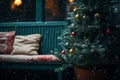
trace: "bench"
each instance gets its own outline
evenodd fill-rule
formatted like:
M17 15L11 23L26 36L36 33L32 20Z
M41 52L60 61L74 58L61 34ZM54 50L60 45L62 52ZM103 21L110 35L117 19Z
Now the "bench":
M58 36L60 36L62 30L65 28L66 24L65 22L58 22L60 23L54 22L11 22L7 23L0 23L0 32L5 32L16 30L16 35L20 35L35 34L42 34L42 40L40 44L40 50L39 55L51 55L50 51L56 49L61 50L60 46L58 46L59 41L57 39ZM61 65L61 63L59 62L29 62L31 63L25 62L20 63L18 62L0 62L0 69L25 69L40 70L53 70ZM58 72L57 74L58 76L58 80L62 80L62 72Z

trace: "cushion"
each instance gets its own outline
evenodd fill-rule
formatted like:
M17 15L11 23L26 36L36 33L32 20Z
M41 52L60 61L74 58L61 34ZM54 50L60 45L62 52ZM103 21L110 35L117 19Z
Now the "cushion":
M12 50L13 50L13 46L15 35L15 31L11 31L9 32L0 32L0 54L11 54Z
M52 55L0 55L0 62L56 62L60 61L56 56Z
M42 37L41 34L32 34L28 35L16 35L15 38L14 45L13 46L14 48L11 54L16 55L16 54L23 55L21 54L28 55L37 55L39 50L39 46L41 38Z

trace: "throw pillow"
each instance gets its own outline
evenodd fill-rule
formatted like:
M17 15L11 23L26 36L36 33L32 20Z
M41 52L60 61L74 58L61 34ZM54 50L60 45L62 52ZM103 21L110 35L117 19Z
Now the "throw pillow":
M15 31L10 31L12 32L0 32L0 54L11 54L12 50L13 50L13 46L15 34Z
M13 47L14 47L14 48L11 54L16 55L16 54L23 55L37 55L39 50L39 46L41 46L39 44L42 36L40 35L42 34L31 34L29 35L19 35L15 36L15 39Z

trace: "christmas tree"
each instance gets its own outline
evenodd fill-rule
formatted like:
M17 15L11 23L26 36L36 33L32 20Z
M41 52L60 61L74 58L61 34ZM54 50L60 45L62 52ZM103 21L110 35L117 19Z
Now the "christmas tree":
M92 67L96 67L114 63L119 62L118 56L120 52L120 36L119 32L120 30L116 25L118 24L114 24L113 21L114 17L113 14L117 13L115 12L119 13L119 11L111 7L112 3L111 4L111 0L103 0L105 1L99 0L69 0L71 1L69 5L70 5L70 12L68 12L67 22L68 24L67 28L63 30L61 36L57 38L61 41L60 44L61 45L63 50L61 52L55 51L54 50L54 55L58 57L63 63L62 67L61 67L56 70L63 70L68 67L74 66L81 67L85 67L87 68Z

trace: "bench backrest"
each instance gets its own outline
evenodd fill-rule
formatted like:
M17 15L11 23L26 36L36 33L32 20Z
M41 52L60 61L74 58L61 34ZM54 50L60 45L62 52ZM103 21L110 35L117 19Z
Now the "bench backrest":
M39 24L37 23L33 25L32 24L29 26L22 26L24 25L18 26L12 25L12 23L10 24L0 24L0 32L3 32L8 31L6 32L16 30L16 35L22 35L33 34L37 33L35 34L42 34L43 38L42 36L42 40L40 44L41 46L40 45L40 50L39 54L50 54L50 51L56 49L61 50L61 48L62 47L58 46L59 40L57 39L59 35L60 36L62 31L65 27L65 24L58 24L58 25L56 24L52 25L44 23L39 23ZM11 25L13 26L8 26Z

